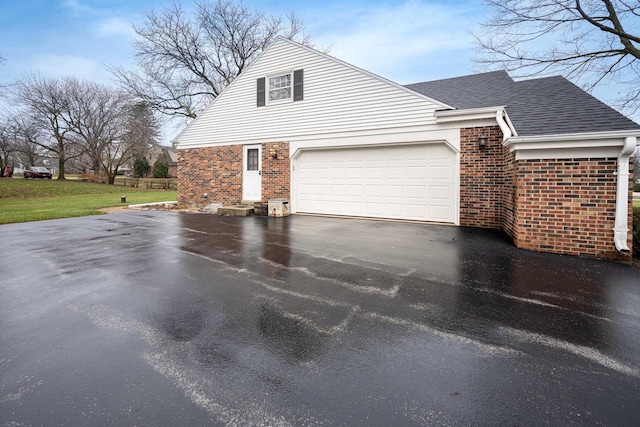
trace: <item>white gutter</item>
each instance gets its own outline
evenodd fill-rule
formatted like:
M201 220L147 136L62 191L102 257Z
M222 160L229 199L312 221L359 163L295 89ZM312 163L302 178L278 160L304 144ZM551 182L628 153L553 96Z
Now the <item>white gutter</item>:
M640 131L636 129L623 131L559 134L527 136L513 136L503 142L503 146L507 147L516 154L516 160L537 159L565 159L579 157L610 158L619 156L626 137L636 137L640 135Z
M515 136L511 138L503 144L505 146L527 144L525 143L534 143L538 145L542 143L558 142L559 143L575 142L594 141L595 146L605 141L610 141L610 145L614 145L619 146L621 138L632 137L637 136L640 132L637 128L632 130L596 132L561 134L538 135L532 136Z
M509 138L513 137L514 132L512 132L512 128L507 123L502 115L505 114L504 110L499 110L497 111L496 112L496 119L499 126L502 132L503 136L503 142Z
M630 250L627 244L628 234L628 194L629 172L629 158L634 152L636 145L637 137L626 137L624 140L624 146L618 157L617 186L614 232L614 241L616 249L623 254L628 254Z
M437 124L488 119L495 119L502 132L504 141L512 137L518 136L505 110L505 106L493 106L491 107L486 107L470 109L452 110L439 110L434 112Z
M494 106L490 107L467 109L436 110L434 113L437 123L448 123L466 121L488 119L495 119L496 115L496 111L504 111L505 106Z

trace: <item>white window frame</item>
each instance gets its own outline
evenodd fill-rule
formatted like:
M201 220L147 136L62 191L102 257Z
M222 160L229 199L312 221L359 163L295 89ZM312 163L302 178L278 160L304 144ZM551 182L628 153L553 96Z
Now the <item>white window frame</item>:
M265 104L273 104L293 101L293 88L294 84L293 77L293 70L277 73L271 74L266 76L265 93ZM289 75L290 84L289 89L289 97L275 100L271 100L270 95L271 90L283 89L281 88L271 88L271 83L270 81L272 78L285 76Z

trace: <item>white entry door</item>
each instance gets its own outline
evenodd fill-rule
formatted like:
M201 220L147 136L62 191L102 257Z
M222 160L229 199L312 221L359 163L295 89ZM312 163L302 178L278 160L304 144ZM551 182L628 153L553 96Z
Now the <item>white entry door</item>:
M252 201L261 201L261 144L249 145L244 146L243 165L243 200Z

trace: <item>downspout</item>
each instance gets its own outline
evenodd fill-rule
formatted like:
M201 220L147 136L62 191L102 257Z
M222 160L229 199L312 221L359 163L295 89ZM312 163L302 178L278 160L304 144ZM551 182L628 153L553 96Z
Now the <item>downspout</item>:
M503 134L503 141L504 141L511 137L514 133L509 125L508 125L503 116L503 111L499 110L496 113L496 120Z
M636 147L636 137L626 137L624 141L624 146L618 158L617 183L616 204L614 230L614 241L616 249L623 254L628 254L630 250L627 244L628 234L628 205L629 159Z

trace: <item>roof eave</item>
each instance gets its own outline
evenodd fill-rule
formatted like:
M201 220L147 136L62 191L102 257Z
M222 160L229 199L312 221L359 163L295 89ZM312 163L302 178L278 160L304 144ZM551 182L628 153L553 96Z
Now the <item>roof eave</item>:
M491 107L487 107L467 109L441 110L435 111L435 116L438 123L448 123L484 119L495 119L497 111L505 112L505 106L493 106Z
M515 154L515 160L540 159L611 158L618 157L628 138L637 139L640 135L640 129L626 130L599 132L594 132L524 136L516 136L506 139L502 144Z
M517 145L549 143L550 144L568 144L575 146L580 144L591 145L595 142L599 142L605 140L622 140L627 137L640 137L640 128L629 130L605 131L595 132L573 133L560 134L534 135L528 136L524 135L520 136L514 136L504 141L503 146L508 147Z

